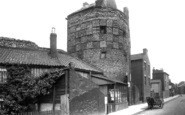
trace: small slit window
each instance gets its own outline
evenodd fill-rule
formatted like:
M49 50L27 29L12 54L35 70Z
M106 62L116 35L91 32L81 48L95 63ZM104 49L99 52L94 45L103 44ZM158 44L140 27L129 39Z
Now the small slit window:
M106 34L107 33L106 28L106 26L100 26L100 33L102 34Z
M104 50L102 53L101 51L100 57L101 59L105 59L106 58L106 54L107 54Z

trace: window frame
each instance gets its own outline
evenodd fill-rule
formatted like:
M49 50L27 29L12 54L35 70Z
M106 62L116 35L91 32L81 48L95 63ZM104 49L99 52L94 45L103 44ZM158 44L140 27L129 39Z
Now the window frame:
M5 68L0 68L0 84L3 84L7 82L7 69Z

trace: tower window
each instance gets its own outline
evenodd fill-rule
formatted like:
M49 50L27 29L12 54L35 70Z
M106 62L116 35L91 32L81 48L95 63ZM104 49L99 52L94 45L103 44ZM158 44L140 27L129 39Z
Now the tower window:
M104 52L101 52L100 57L101 59L105 59L106 57L106 53L107 55L106 51L102 51Z
M100 26L100 33L102 34L106 34L107 33L106 28L106 26Z

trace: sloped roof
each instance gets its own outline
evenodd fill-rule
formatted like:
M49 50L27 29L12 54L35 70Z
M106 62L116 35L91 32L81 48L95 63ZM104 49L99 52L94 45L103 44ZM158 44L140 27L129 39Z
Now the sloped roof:
M75 64L75 68L83 69L88 70L100 72L101 72L103 71L99 68L89 64L77 58L73 57L66 53L67 54L59 53L58 56L58 58L61 64L65 66L68 66L69 63L72 62Z
M55 58L55 59L50 57L49 55L48 57L48 52L40 50L25 49L21 48L14 48L0 47L0 63L7 64L7 63L10 64L22 64L33 65L37 65L54 66L60 66L60 62Z
M68 66L69 63L72 62L75 64L75 68L83 69L93 71L102 72L102 70L84 62L83 61L73 57L67 54L67 52L61 51L58 52L58 56L56 58L52 58L49 54L50 50L46 48L34 49L35 50L31 49L17 48L8 47L4 47L0 46L0 63L3 64L22 64L33 65L50 66Z

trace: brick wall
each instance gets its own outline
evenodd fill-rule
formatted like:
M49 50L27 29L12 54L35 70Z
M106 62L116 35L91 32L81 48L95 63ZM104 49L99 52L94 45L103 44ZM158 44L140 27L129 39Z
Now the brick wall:
M93 89L79 96L73 98L70 102L70 115L104 115L105 113L104 96L99 90L100 89L96 88L94 89Z
M109 8L100 8L94 7L76 13L72 15L68 16L68 47L67 49L69 54L84 60L103 69L106 76L117 79L123 81L123 77L127 72L129 75L129 65L130 45L129 32L128 19L128 15L127 15L122 12L118 10L114 10ZM101 59L101 55L104 51L106 54L105 58Z
M136 85L139 90L140 96L140 100L142 101L146 101L146 97L149 97L150 95L150 80L149 75L150 77L149 73L151 72L148 72L149 68L148 70L149 65L148 67L147 65L145 70L144 64L144 60L143 59L140 59L136 60L132 60L131 62L131 66L132 82L135 86ZM145 64L148 65L148 64L149 63Z
M142 66L142 60L133 60L135 61L131 61L131 74L132 78L131 79L133 84L138 88L139 92L139 97L140 95L139 100L141 101L142 100L141 97L143 97L142 91L143 87L142 83L143 84Z
M79 96L89 91L90 90L95 89L93 88L98 88L98 85L97 85L91 81L91 78L90 80L89 75L86 75L85 77L81 75L77 72L76 72L73 70L71 70L70 73L70 77L69 81L70 81L69 85L70 93L70 100L77 96Z

